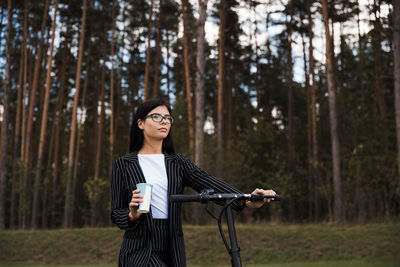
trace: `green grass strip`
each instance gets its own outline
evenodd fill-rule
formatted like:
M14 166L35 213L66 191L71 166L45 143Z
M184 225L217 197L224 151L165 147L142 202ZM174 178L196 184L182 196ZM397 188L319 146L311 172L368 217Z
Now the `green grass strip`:
M323 262L323 266L330 266L330 261L334 264L340 263L340 266L372 266L370 262L378 262L373 266L387 266L392 262L397 263L391 266L400 266L400 224L373 224L358 226L313 225L241 225L236 225L243 266L255 266L267 263L271 264L258 266L309 266L312 261L314 265ZM119 249L122 239L123 231L116 228L85 228L76 229L21 231L0 231L0 266L5 266L4 263L17 263L30 264L68 266L72 264L96 264L93 266L108 266L99 264L110 264L116 266ZM187 261L190 266L229 266L230 259L221 240L216 226L184 226L185 244L187 255ZM384 265L379 265L379 262L386 262ZM282 265L282 263L290 263L290 265ZM300 265L303 261L307 265ZM92 265L82 265L87 267Z
M305 262L301 263L297 262L291 263L271 264L267 264L247 265L242 266L244 267L334 267L338 266L345 267L398 267L400 262L390 261L322 261L320 262ZM18 264L1 264L2 267L115 267L117 264L89 264L67 265L56 265ZM216 266L214 265L193 265L189 264L188 267L231 267L227 265Z

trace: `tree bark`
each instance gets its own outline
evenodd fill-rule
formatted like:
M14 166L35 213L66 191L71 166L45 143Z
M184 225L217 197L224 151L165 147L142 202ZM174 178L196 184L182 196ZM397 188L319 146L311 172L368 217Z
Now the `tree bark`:
M166 29L166 51L167 49L166 58L166 63L167 71L166 75L167 81L167 97L169 103L170 101L170 96L169 96L171 92L170 79L170 67L169 63L170 55L170 51L169 34L168 29Z
M145 101L149 99L150 98L149 79L150 58L150 54L151 48L150 44L151 40L152 26L152 24L153 4L154 0L151 0L149 18L148 28L147 39L146 59L145 67L144 84L143 100Z
M45 166L44 165L44 170L43 177L44 175L43 186L43 192L41 196L41 228L44 229L48 229L49 215L48 217L49 211L49 205L48 197L50 189L50 184L51 166L53 158L55 133L55 128L56 127L52 126L50 132L49 148L48 151L47 162ZM58 106L54 106L53 114L55 114L57 107Z
M63 117L64 91L66 79L66 67L69 61L67 55L67 49L65 46L63 54L59 80L60 80L60 86L58 92L58 97L57 101L56 110L53 121L54 121L55 133L54 149L52 162L53 162L51 170L52 182L52 187L50 199L50 205L49 209L50 217L50 227L54 228L55 226L56 217L58 217L58 210L56 210L57 195L58 173L59 160L60 140L60 133Z
M23 228L23 221L24 217L23 216L25 206L22 201L27 197L22 193L26 191L26 181L24 176L20 176L19 179L20 186L19 193L19 198L18 203L19 201L18 214L18 228ZM21 134L20 160L21 167L24 168L25 141L26 131L26 127L27 111L25 101L23 101L22 106L22 111ZM24 53L24 63L23 86L23 92L22 96L25 100L27 96L28 68L31 66L29 66L27 44L26 46L27 34L27 26L24 21L24 38L25 42ZM27 19L27 15L28 11L27 4L26 2L24 14L26 21Z
M334 81L334 74L333 61L334 53L332 45L332 41L329 28L329 20L328 13L327 0L322 0L323 19L325 30L326 54L327 74L327 78L329 97L329 110L332 153L333 177L333 184L334 190L333 194L334 206L334 220L337 222L342 222L344 219L343 212L341 183L340 166L340 160L339 139L337 125L336 98L336 93Z
M92 192L91 207L91 226L95 226L97 211L96 213L97 207L97 203L98 199L97 199L99 191L99 184L100 164L101 148L103 129L103 125L105 114L105 77L106 45L106 41L104 42L103 63L102 69L101 88L101 104L100 119L98 123L97 134L96 152L95 163L95 167L94 180ZM106 35L106 28L105 30L105 37ZM96 113L97 111L99 109L96 109Z
M24 55L23 43L21 46L21 53L19 67L18 82L17 103L14 133L13 145L12 168L11 193L9 225L10 230L15 228L15 223L17 199L18 175L19 166L18 161L18 152L20 137L21 116L22 92L23 68L24 59Z
M221 0L220 3L220 13L219 11L220 19L219 31L218 56L218 93L217 116L217 176L221 178L223 167L223 149L224 145L223 140L223 127L224 107L223 103L224 95L224 57L225 47L224 49L225 41L225 26L226 16L225 18L227 4L226 0Z
M120 61L120 69L119 74L120 74L117 87L117 99L115 115L114 128L114 140L118 139L118 133L121 107L122 93L122 83L124 79L123 76L124 71L125 67L124 57L124 53L119 54L117 53L118 60ZM124 51L126 47L125 46L125 39L127 35L127 32L125 28L125 24L123 24L122 34L121 41L122 47L122 51ZM121 12L122 13L123 21L125 21L126 17L125 12L125 8L123 8ZM126 90L126 95L130 100L129 95L129 90ZM129 125L129 120L127 122ZM110 167L110 171L111 173L111 169Z
M11 0L8 0L7 19L7 25L6 48L6 71L3 98L3 118L1 132L1 147L0 170L0 231L5 229L5 206L6 200L5 196L6 178L7 157L8 139L8 131L9 109L9 92L11 83L10 79L11 49L11 36L12 14Z
M374 28L372 32L372 43L374 62L374 73L373 71L374 79L373 77L374 85L374 106L377 111L374 126L375 124L375 138L380 145L375 149L377 149L376 153L383 153L383 155L388 155L388 135L386 129L382 127L385 123L386 119L386 113L385 96L382 77L383 76L382 71L382 50L381 52L382 40L381 34L382 30L382 25L380 15L380 1L374 0L373 7L375 19L373 23ZM385 199L381 199L381 201L385 201Z
M31 226L34 229L38 228L38 218L37 220L39 209L39 194L42 178L42 166L44 150L45 137L47 128L48 110L50 93L51 81L51 77L53 57L55 31L56 23L56 19L58 4L58 0L55 0L54 7L54 11L52 27L52 31L50 49L50 53L48 57L47 72L46 81L45 98L43 108L41 128L40 134L40 138L38 152L38 156L36 170L36 176L34 186L34 193L32 209Z
M261 106L262 106L261 101L262 103L261 96L261 91L262 89L260 85L260 57L259 52L260 48L258 44L258 40L257 38L258 34L258 30L257 9L258 2L252 2L251 6L252 6L254 18L254 30L255 58L255 62L256 70L254 76L256 93L257 105L256 115L258 119L259 118Z
M294 175L295 167L295 153L294 130L294 126L293 111L294 107L293 102L293 70L292 47L293 9L293 1L290 1L288 4L290 19L287 25L288 37L288 56L287 67L288 72L287 76L288 86L288 153L287 164L288 172L290 176L291 183L293 186L290 191L289 212L289 220L293 221L296 217L296 207L295 194L296 190L294 189L295 183Z
M358 67L358 80L360 88L361 109L362 113L366 113L365 110L365 102L364 81L364 56L362 42L361 30L359 29L361 28L360 23L360 12L359 12L357 17L358 37L358 56L359 60ZM360 1L358 0L357 3L358 7L360 5L359 3Z
M397 160L398 166L398 194L400 194L400 0L393 0L393 23L394 27L393 36L393 46L394 68L393 66L394 72L394 76L393 74L394 79L395 101L396 130L397 142L397 152L398 156Z
M27 125L26 130L26 137L24 151L24 165L23 184L21 193L22 197L20 203L22 210L22 228L26 228L27 208L26 193L26 189L29 172L30 150L31 138L30 137L32 132L35 101L39 78L40 73L39 72L41 63L43 42L44 42L44 34L48 13L48 9L50 0L46 0L42 23L41 28L41 33L40 42L38 48L37 55L34 68L33 80L29 98L29 109Z
M196 65L197 69L196 74L196 84L195 97L196 103L195 107L196 109L195 114L196 118L195 133L195 162L199 167L203 167L204 163L204 129L203 131L205 118L204 109L204 96L205 92L204 85L205 58L204 56L205 42L205 24L207 16L207 8L208 0L199 0L199 18L197 32L197 50Z
M114 42L115 20L115 0L113 0L112 5L112 25L111 46L111 61L110 82L110 126L109 147L110 151L109 160L109 171L111 174L111 169L114 158L114 150L115 136L114 129L115 131L114 116L114 63Z
M290 177L291 183L294 184L295 182L293 178L294 177L295 163L295 151L294 134L293 111L293 72L292 49L292 34L293 12L293 0L291 0L289 4L290 20L287 27L288 33L288 78L287 76L288 84L288 170ZM289 213L289 220L293 221L295 218L296 209L295 204L295 195L294 197L295 190L292 189L290 194Z
M71 213L69 225L73 226L75 207L76 188L77 180L77 176L79 167L80 153L80 147L81 139L83 124L83 120L87 113L86 112L87 109L86 104L86 98L89 79L90 63L91 50L92 44L90 40L88 46L86 57L86 72L83 87L81 102L81 113L79 122L78 127L78 131L76 145L76 155L75 155L72 180L71 199ZM89 40L91 39L91 33L90 31L88 39Z
M87 90L89 78L89 63L91 52L91 42L89 42L88 47L86 63L86 73L84 82L82 95L81 102L81 114L78 129L77 142L76 149L76 153L74 161L74 168L72 180L71 201L71 214L69 223L72 227L74 221L75 201L76 191L77 177L79 166L80 152L81 134L82 136L83 120L86 115L86 111L87 109L86 104L86 100ZM89 35L89 41L90 39L90 33Z
M307 0L307 12L309 24L308 25L309 47L309 72L310 76L311 102L310 104L311 108L311 127L312 149L312 175L313 181L311 181L312 185L311 190L313 191L312 195L314 196L314 220L318 219L320 215L320 193L318 189L316 193L315 187L319 188L321 184L321 177L319 169L318 145L317 136L317 125L316 102L316 95L315 72L315 62L313 54L313 22L311 14L311 0Z
M310 74L309 69L307 65L306 44L303 32L301 35L303 51L303 56L305 79L306 100L307 106L307 142L308 164L307 163L308 171L307 183L308 187L308 220L311 222L313 218L313 190L312 186L313 174L313 168L312 163L313 165L312 148L313 150L312 141L312 127L311 123L312 119L311 110L311 95L310 78ZM303 27L303 16L300 17L301 23L301 27Z
M65 200L63 222L63 226L66 228L72 226L69 224L70 220L69 218L71 215L71 197L73 164L75 144L76 124L76 119L77 109L79 98L80 81L81 75L81 70L83 51L85 27L86 23L86 18L87 0L84 0L83 4L82 13L82 23L81 27L79 48L78 55L77 70L75 80L75 89L74 102L72 114L71 129L69 143L69 150L67 176L66 187Z
M20 168L19 159L19 155L18 151L21 143L21 129L22 105L25 106L22 100L23 95L23 91L26 86L24 83L26 80L25 72L26 66L26 39L27 19L27 11L28 1L26 0L24 2L24 12L23 41L21 47L21 56L19 70L18 92L17 95L17 106L15 126L14 139L13 164L13 176L11 197L10 214L10 218L9 225L11 229L15 229L17 225L16 224L17 199L19 191L19 185L21 182L19 174L18 176L18 171Z
M159 85L160 65L161 43L161 38L162 30L161 26L162 16L162 9L163 1L161 0L159 2L159 9L157 27L156 47L156 51L154 69L154 74L153 91L153 95L152 97L156 98L158 97Z
M2 43L2 38L1 38L3 35L3 27L4 29L3 25L4 27L3 23L4 15L5 8L3 8L1 9L0 22L0 43Z
M190 45L188 42L188 33L187 16L186 12L187 8L187 0L182 0L182 7L183 29L184 27L183 36L184 64L185 78L186 98L187 102L188 120L189 143L189 149L193 154L194 148L194 137L193 108L192 91L191 87L190 78L189 59L188 52L188 46Z
M24 99L26 98L27 90L27 85L26 87L28 80L27 74L28 66L28 55L27 43L28 27L28 0L25 0L24 8L24 12L23 45L24 54L23 52L24 59L23 66L23 91L22 98ZM23 101L22 106L22 112L21 133L21 140L20 157L22 163L24 159L25 147L26 115L26 106L25 101ZM20 199L22 195L23 194L20 194ZM22 185L22 181L20 181L21 183Z
M234 113L233 105L234 107L232 91L233 85L232 79L233 81L232 66L232 53L230 49L229 49L225 58L226 62L226 66L225 71L226 75L226 88L225 92L226 96L225 95L226 103L226 109L225 109L227 113L226 118L226 139L225 137L226 143L226 158L227 162L231 162L232 158L233 136L233 121Z

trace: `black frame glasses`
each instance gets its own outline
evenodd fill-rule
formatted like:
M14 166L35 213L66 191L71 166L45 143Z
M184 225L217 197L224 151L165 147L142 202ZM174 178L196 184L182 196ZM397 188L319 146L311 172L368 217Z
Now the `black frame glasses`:
M151 118L154 122L158 122L158 123L162 122L163 119L168 123L172 125L174 119L173 118L171 115L167 115L163 116L162 115L157 113L153 113L153 114L146 115L144 118L145 119L149 117L151 117Z

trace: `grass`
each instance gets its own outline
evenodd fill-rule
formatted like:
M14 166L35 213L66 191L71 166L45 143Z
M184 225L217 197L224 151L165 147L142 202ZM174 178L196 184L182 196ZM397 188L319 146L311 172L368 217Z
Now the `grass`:
M320 262L297 262L291 263L269 264L243 265L245 267L334 267L338 266L345 267L395 267L399 266L399 262L393 261L322 261ZM68 265L52 265L20 264L2 264L1 267L115 267L117 264L90 264ZM214 265L194 265L188 264L188 267L231 267L227 265L216 266Z
M264 266L273 267L288 266L292 267L313 266L400 266L400 224L373 224L358 226L308 225L241 225L236 225L243 266L259 267ZM75 229L24 231L0 231L0 267L34 267L38 266L55 267L69 266L74 267L101 267L116 266L119 248L124 233L116 228L86 228ZM216 226L184 226L185 242L188 266L192 267L209 266L229 266L230 260L220 237ZM271 263L265 266L256 264Z

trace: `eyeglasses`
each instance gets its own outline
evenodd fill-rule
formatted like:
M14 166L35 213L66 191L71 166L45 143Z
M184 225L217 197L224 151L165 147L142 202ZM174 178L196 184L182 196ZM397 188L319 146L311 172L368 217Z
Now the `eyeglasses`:
M158 123L162 121L164 118L166 122L172 125L173 121L173 117L169 115L161 116L163 115L156 113L152 113L154 114L150 114L144 117L144 119L149 118L147 117L151 117L154 122L158 122Z

